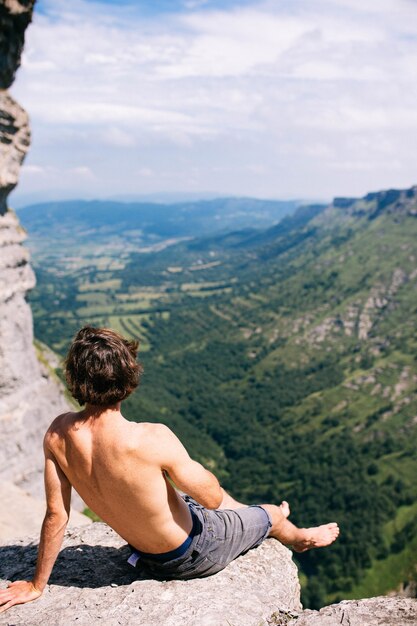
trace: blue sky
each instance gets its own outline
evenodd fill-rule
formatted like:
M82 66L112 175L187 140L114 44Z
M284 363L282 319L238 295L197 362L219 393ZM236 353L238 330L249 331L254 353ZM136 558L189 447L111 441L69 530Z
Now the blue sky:
M31 114L33 145L22 171L21 183L11 200L70 197L103 197L168 192L213 193L264 197L324 199L337 195L362 195L368 191L391 187L407 187L416 183L415 150L417 143L417 4L412 0L382 0L366 3L361 0L242 0L126 1L38 0L33 22L28 30L24 57L12 93Z
M238 6L253 5L253 0L153 0L144 1L138 0L102 0L98 3L86 0L89 5L98 4L117 8L124 7L129 7L134 9L136 13L143 15L156 15L166 13L179 13L199 10L226 9ZM46 14L50 13L51 7L47 0L37 0L36 12Z

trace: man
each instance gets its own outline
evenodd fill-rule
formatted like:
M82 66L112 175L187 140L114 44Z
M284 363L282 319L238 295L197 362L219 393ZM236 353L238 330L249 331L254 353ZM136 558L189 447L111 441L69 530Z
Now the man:
M66 361L66 377L69 390L84 410L59 415L51 424L44 438L45 468L45 482L47 509L41 532L36 571L32 581L16 581L0 593L0 613L16 604L28 602L39 597L45 588L61 546L70 511L71 486L77 490L88 506L132 546L131 565L140 559L143 566L152 576L161 579L184 579L209 575L218 572L237 556L258 545L269 535L299 551L329 545L337 538L339 531L336 522L308 529L299 529L288 520L290 506L284 501L280 506L265 504L248 507L236 501L223 490L215 476L190 457L182 444L169 428L160 424L128 422L120 413L121 403L138 385L141 368L136 359L139 344L125 339L112 330L86 327L78 332L70 348ZM181 496L172 483L187 495Z

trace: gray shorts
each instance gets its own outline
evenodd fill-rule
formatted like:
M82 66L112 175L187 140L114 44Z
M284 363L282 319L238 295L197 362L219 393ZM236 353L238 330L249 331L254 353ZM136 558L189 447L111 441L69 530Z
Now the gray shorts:
M177 558L163 562L158 562L143 556L139 560L140 565L153 577L164 580L175 579L186 579L207 576L218 572L224 568L235 558L253 548L259 546L268 535L272 524L270 517L266 510L260 506L256 505L238 509L213 510L207 509L188 496L182 496L190 509L194 519L195 533L190 545L184 554Z

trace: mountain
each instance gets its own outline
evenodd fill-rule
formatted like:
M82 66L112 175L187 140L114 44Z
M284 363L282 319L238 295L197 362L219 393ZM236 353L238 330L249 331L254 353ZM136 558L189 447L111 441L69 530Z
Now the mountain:
M304 601L313 608L342 597L372 596L397 589L404 581L413 581L417 559L417 489L414 478L417 470L417 377L415 319L417 308L417 188L370 193L362 199L338 198L328 206L301 207L270 228L237 230L193 238L151 254L128 250L124 255L114 254L110 245L94 257L75 227L76 258L69 257L64 247L49 260L47 250L36 256L38 287L31 297L37 336L63 355L73 333L84 323L105 324L141 339L145 373L140 390L124 404L129 419L167 422L185 442L192 453L218 474L227 489L246 501L290 501L294 522L304 526L337 519L343 534L333 547L299 556L304 579Z
M150 202L122 202L98 200L94 201L74 200L36 204L19 209L18 214L23 225L31 234L30 246L40 252L46 245L50 253L52 242L50 238L51 228L54 232L53 243L58 249L63 246L75 253L79 245L89 245L91 250L104 245L111 245L120 252L133 251L140 249L148 251L187 238L249 227L266 227L279 221L284 216L293 212L300 202L294 201L283 201L261 200L246 198L218 198L211 200L202 200L169 204Z

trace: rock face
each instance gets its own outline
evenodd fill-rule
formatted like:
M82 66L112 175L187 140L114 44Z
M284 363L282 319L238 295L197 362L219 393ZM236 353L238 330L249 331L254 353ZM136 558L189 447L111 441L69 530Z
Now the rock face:
M39 534L41 526L45 513L45 504L44 500L38 500L28 494L22 489L11 483L4 481L0 481L0 502L7 503L7 506L3 507L0 516L0 544L13 538L27 535L29 529L34 535ZM90 519L77 511L72 511L70 521L70 526L81 526L92 523Z
M30 133L28 115L12 97L5 91L0 91L0 204L0 216L4 215L7 211L7 197L17 184L20 166L27 152L30 142Z
M75 624L83 626L100 623L108 625L181 626L266 626L268 618L274 613L283 615L301 609L298 575L289 550L273 539L265 541L260 547L235 560L223 571L211 577L186 581L158 581L147 578L143 571L134 569L125 562L131 552L119 537L104 524L93 524L84 528L68 532L63 549L56 564L47 589L42 597L34 603L19 607L14 607L0 617L0 624L64 626ZM0 547L1 573L7 580L32 576L37 549L26 540Z
M105 524L97 523L68 531L48 585L42 597L33 603L14 607L0 616L0 626L57 626L103 624L107 626L351 626L404 626L417 624L417 599L384 597L344 602L323 608L319 611L302 610L300 603L300 587L296 568L289 550L273 539L267 540L258 548L237 559L221 572L208 578L185 581L158 581L148 578L144 570L131 568L126 561L130 552L124 541ZM27 539L10 542L0 548L0 588L5 587L6 581L31 578L37 557L36 541Z
M24 38L26 29L32 18L33 8L36 0L2 0L0 3L0 88L5 89L9 88L14 80L15 74L20 64L21 55L24 43Z
M7 207L7 196L17 183L19 169L30 144L30 133L27 113L10 96L6 91L13 79L20 62L25 29L31 19L34 0L0 0L0 479L23 487L31 493L40 495L43 491L42 467L42 439L47 426L55 415L68 409L61 385L49 370L47 364L39 362L33 343L33 324L31 310L25 299L27 291L35 286L35 278L29 263L28 251L22 246L25 234L14 214Z
M7 196L17 183L19 169L30 143L30 133L27 113L4 91L12 84L19 65L24 42L25 29L31 20L35 0L0 0L0 7L0 216L7 212Z
M343 601L338 604L329 606L317 611L306 611L294 622L294 626L408 626L415 626L417 622L417 600L412 599L389 597L379 597L353 601Z

